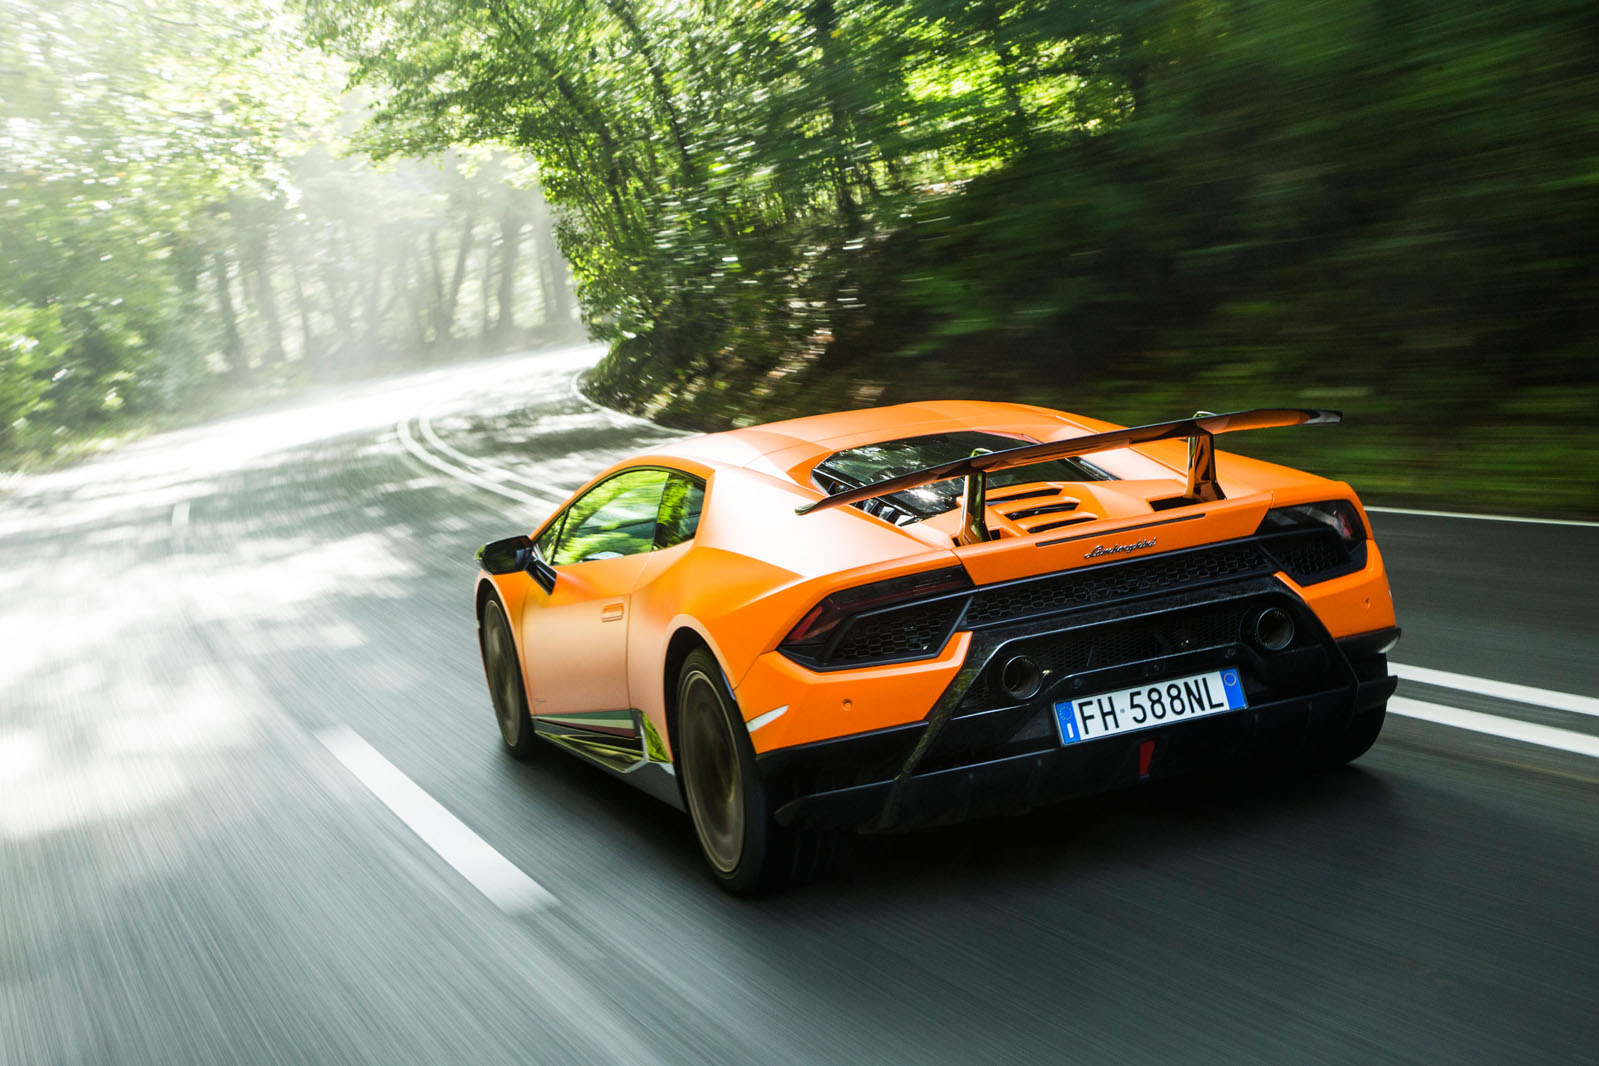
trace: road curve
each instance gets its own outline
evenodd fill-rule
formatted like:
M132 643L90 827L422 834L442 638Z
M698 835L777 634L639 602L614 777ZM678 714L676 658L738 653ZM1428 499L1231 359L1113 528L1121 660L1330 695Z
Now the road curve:
M1539 738L1599 737L1594 591L1599 590L1599 529L1375 513L1406 635L1396 659L1416 671L1400 688L1419 717L1393 717L1377 747L1353 769L1265 786L1175 785L1098 798L1014 819L865 841L831 880L753 904L720 894L704 875L684 817L557 753L526 767L500 757L470 625L471 551L484 540L522 530L600 465L668 432L590 405L570 388L592 348L499 359L331 391L268 411L151 439L68 471L18 482L0 504L0 1064L375 1063L873 1063L1599 1063L1599 762L1572 749L1424 719L1513 724Z

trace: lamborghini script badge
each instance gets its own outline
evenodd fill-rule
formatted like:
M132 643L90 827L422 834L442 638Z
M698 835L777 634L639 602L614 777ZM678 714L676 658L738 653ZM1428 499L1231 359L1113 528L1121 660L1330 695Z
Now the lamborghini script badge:
M1150 538L1126 544L1110 546L1097 545L1085 555L1086 560L1108 555L1123 553L1129 553L1146 548L1153 547L1156 543L1156 538Z

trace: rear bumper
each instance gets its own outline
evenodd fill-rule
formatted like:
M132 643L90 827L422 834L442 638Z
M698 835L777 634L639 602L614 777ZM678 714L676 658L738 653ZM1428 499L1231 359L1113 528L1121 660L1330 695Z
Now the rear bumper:
M945 743L929 743L927 723L809 744L764 755L759 760L778 800L775 816L780 824L796 828L833 827L888 831L957 822L987 815L1017 813L1069 798L1197 772L1290 764L1338 747L1359 719L1382 712L1397 682L1386 673L1386 653L1399 631L1384 630L1335 642L1337 653L1325 677L1337 683L1277 700L1253 698L1251 708L1064 747L1052 737L1039 737L1029 750L990 757L978 746L969 762ZM1140 747L1155 744L1141 772ZM936 760L925 757L930 748L942 749Z

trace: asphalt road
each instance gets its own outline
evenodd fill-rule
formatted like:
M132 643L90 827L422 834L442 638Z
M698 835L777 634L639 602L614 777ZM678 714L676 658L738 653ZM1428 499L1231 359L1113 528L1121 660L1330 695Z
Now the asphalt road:
M553 496L662 431L589 406L569 386L591 351L565 351L418 374L143 442L66 472L15 484L0 501L0 1056L3 1064L828 1063L1599 1063L1599 763L1590 755L1399 716L1356 767L1310 779L1252 786L1178 785L1110 796L1013 819L863 842L830 880L756 903L724 896L704 876L685 817L558 753L525 767L500 755L470 626L471 551L483 540L527 529ZM1407 700L1583 738L1599 736L1599 716L1477 686L1480 678L1589 697L1599 695L1599 528L1375 514L1406 633L1397 661L1444 672L1445 685L1401 684ZM448 858L449 842L501 857L545 894L526 908L504 908ZM353 734L421 792L398 813L329 749Z

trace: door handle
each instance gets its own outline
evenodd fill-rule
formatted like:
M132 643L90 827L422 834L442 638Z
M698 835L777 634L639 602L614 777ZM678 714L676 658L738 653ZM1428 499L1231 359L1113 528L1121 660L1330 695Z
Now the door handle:
M620 620L623 616L624 612L624 605L620 603L606 605L602 609L601 620L605 622Z

